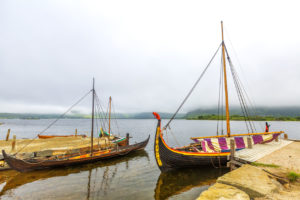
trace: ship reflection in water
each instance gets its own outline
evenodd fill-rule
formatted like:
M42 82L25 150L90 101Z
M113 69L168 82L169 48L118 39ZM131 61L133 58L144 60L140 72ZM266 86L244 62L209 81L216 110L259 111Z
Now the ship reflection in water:
M128 156L95 163L77 166L53 169L49 170L43 170L21 173L12 170L0 172L0 198L3 199L17 198L26 199L30 198L35 199L43 198L48 199L101 199L100 197L108 196L111 185L115 178L118 172L118 168L120 167L122 171L126 171L133 167L129 165L138 162L142 162L146 163L150 161L147 151L141 150L128 155ZM40 182L40 188L44 181L48 181L46 186L50 186L49 181L54 178L60 178L60 180L67 180L65 183L57 182L57 187L52 185L48 188L41 191L37 191L33 194L30 194L22 189L21 195L12 191L27 186L36 182ZM77 174L81 174L86 176L80 176L77 183L82 189L78 191L74 187L74 191L65 190L66 196L59 194L59 189L62 183L71 186L77 185L69 177Z
M221 168L217 169L211 168L204 168L200 169L194 168L188 169L182 169L168 172L164 173L161 173L157 181L154 198L157 200L172 199L171 197L179 196L180 195L195 188L199 188L199 190L195 191L196 195L195 197L199 196L200 192L206 189L211 185L214 184L217 178L228 172L228 169ZM193 195L189 194L189 198ZM179 199L185 199L184 197Z
M89 164L71 167L61 168L20 173L13 170L0 172L0 199L53 199L57 200L64 199L153 199L157 200L172 199L193 199L209 186L215 182L216 178L227 172L227 169L198 169L196 168L172 171L167 173L160 173L151 156L148 155L147 151L142 150L133 153L125 157Z

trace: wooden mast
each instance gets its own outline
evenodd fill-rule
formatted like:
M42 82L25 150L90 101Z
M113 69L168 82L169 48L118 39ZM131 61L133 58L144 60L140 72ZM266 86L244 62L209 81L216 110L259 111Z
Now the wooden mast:
M227 132L227 137L230 137L230 121L229 110L228 95L227 82L226 67L225 50L224 40L223 27L223 21L221 21L222 38L222 55L223 63L224 79L225 95L226 111L226 116Z
M110 95L109 100L109 128L108 133L109 131L109 135L110 137L111 123L111 103L112 99Z
M94 124L94 100L95 94L94 83L94 79L93 77L93 82L92 97L92 120L91 135L91 152L90 154L92 157L93 153L93 140Z

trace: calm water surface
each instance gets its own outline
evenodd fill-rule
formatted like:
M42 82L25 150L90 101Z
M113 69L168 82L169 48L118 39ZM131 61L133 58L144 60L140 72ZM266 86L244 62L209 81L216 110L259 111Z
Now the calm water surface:
M0 182L4 177L8 177L6 181L0 184L0 199L109 199L195 199L203 191L207 189L210 185L214 183L217 177L227 172L226 169L188 169L166 173L161 173L156 165L153 152L153 139L157 120L118 120L118 124L113 124L113 131L123 136L128 132L132 135L131 143L142 141L150 134L151 138L148 145L144 151L137 152L121 158L73 167L63 168L52 170L46 170L24 173L20 173L13 171L0 172ZM204 136L216 134L216 121L174 120L168 134L165 138L168 144L172 146L185 145L191 142L189 138L193 136ZM53 120L0 120L6 124L0 126L0 139L4 139L7 129L11 127L11 134L16 134L18 138L33 138ZM65 119L60 121L45 133L48 134L73 134L76 127L79 133L89 134L90 128L90 120L80 119ZM271 130L283 130L289 134L289 138L300 139L300 122L271 122ZM231 121L232 133L246 133L244 123L239 121ZM258 131L262 130L264 125L263 122L255 122ZM166 123L165 119L162 123ZM175 140L173 136L177 136Z

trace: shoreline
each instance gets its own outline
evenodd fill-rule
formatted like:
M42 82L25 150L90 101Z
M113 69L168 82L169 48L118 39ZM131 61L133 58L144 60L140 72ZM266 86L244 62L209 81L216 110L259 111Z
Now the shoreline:
M243 165L239 168L228 173L218 178L215 184L200 194L197 200L235 199L248 200L252 199L256 200L287 199L297 199L300 195L300 156L298 152L300 151L300 141L293 141L292 143L263 157L257 161L257 163Z

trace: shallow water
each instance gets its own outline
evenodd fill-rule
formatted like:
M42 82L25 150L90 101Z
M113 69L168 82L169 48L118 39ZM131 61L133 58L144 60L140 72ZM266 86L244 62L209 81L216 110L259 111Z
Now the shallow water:
M150 134L151 138L148 145L144 151L137 152L124 157L80 166L48 170L37 171L25 173L20 173L12 171L6 172L0 172L0 179L5 176L9 177L6 182L0 184L0 198L3 199L195 199L203 190L207 189L209 185L213 184L218 176L226 173L226 169L188 169L166 173L160 173L159 169L157 168L153 153L153 140L156 124L156 120L118 120L118 126L114 123L112 129L116 134L120 129L120 135L124 136L128 131L132 137L131 143L142 141ZM188 139L193 136L215 135L216 131L216 121L174 120L168 134L165 138L168 144L176 146L188 144L192 141ZM0 126L0 139L4 139L7 129L11 127L11 135L16 134L18 138L33 138L53 120L18 120L0 120L6 124ZM88 134L90 129L90 120L82 119L63 119L44 134L73 134L76 127L79 133ZM271 131L276 130L284 130L289 134L289 138L300 139L298 132L300 128L300 122L271 122ZM232 133L245 133L246 129L242 122L238 121L231 122L232 129ZM255 122L258 129L263 129L263 122ZM167 121L163 119L163 124ZM172 137L176 135L176 140Z

